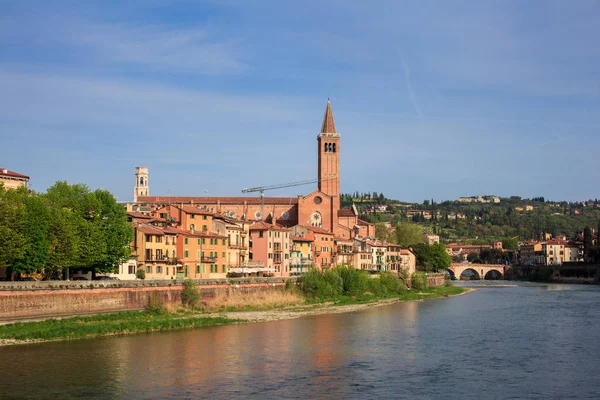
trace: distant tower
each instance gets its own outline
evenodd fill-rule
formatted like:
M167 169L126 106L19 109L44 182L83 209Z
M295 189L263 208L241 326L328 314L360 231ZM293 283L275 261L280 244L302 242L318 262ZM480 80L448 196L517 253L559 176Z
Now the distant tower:
M137 202L139 196L149 196L148 171L148 167L136 167L136 174L135 172L136 180L136 185L135 185L133 201Z
M323 192L333 197L332 212L332 227L337 225L337 213L340 208L340 161L339 157L340 151L340 134L336 132L331 104L329 98L328 100L320 134L318 136L318 189Z

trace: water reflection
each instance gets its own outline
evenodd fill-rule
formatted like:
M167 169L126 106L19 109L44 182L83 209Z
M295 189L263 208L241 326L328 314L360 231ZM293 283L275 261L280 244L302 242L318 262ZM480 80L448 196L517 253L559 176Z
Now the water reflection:
M388 397L477 399L484 398L600 398L600 391L589 377L600 373L600 343L592 339L600 329L600 289L591 287L546 285L540 286L480 286L476 292L455 298L397 304L353 313L316 316L286 321L207 328L199 330L26 346L0 348L2 398L214 398L357 398Z

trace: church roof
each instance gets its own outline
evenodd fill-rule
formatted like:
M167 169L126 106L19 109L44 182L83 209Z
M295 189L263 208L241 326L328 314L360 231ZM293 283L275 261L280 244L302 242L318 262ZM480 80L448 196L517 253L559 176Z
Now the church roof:
M138 203L159 203L163 204L172 203L174 206L178 203L189 204L198 204L203 205L207 204L236 205L260 205L260 196L254 196L220 197L192 196L138 196ZM294 205L298 203L298 197L264 197L264 205Z
M328 99L327 105L324 117L322 126L321 133L337 133L335 127L334 121L330 100Z

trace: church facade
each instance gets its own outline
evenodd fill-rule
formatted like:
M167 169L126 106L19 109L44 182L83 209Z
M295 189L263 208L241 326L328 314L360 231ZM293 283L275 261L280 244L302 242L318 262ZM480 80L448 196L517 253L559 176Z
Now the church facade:
M347 239L375 232L373 226L359 219L356 208L340 209L340 135L336 129L330 100L328 100L320 132L317 137L318 151L318 189L308 194L295 197L264 197L262 211L260 198L256 196L223 197L191 196L153 196L149 195L148 176L148 169L144 167L136 167L136 186L134 190L134 202L159 206L168 204L181 205L192 205L217 214L222 214L235 219L263 221L280 226L287 227L298 225L321 228L333 233L336 237Z

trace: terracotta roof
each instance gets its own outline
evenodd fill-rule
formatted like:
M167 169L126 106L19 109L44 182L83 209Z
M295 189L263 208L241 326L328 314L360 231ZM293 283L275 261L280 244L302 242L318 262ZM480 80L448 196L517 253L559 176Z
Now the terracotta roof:
M338 212L338 216L343 217L352 217L356 216L353 210L351 209L340 209Z
M325 229L318 227L301 225L300 226L311 231L315 233L324 234L333 235L333 233Z
M0 176L4 176L14 178L29 179L29 177L9 170L5 168L0 168Z
M360 219L358 219L357 224L360 226L364 226L373 225L368 222Z
M145 234L152 235L164 235L164 231L159 228L148 225L142 224L140 224L136 226L135 227L136 230Z
M141 213L141 212L130 211L126 213L128 214L126 215L133 217L133 218L144 219L151 219L155 218L151 216L146 214Z
M301 236L290 235L290 239L291 237L292 241L307 242L312 242L313 240L308 238L300 237Z
M321 133L337 133L335 127L333 115L331 107L331 103L329 99L328 100L324 117L322 125Z
M220 197L211 197L181 196L138 196L138 203L155 203L166 204L171 203L175 205L183 203L188 205L192 204L205 205L209 204L214 205L220 204L223 205L245 204L250 205L260 205L260 198L257 196ZM298 197L264 197L264 205L295 205L298 201Z
M176 207L181 209L188 214L201 215L211 215L211 216L215 213L212 213L206 210L201 209L195 206L187 205L182 206L184 207Z
M411 254L415 255L414 254L411 250L407 249L401 249L400 254L403 255L407 255Z
M289 229L279 226L267 223L263 221L260 221L250 226L249 230L268 230L285 231L289 231Z

